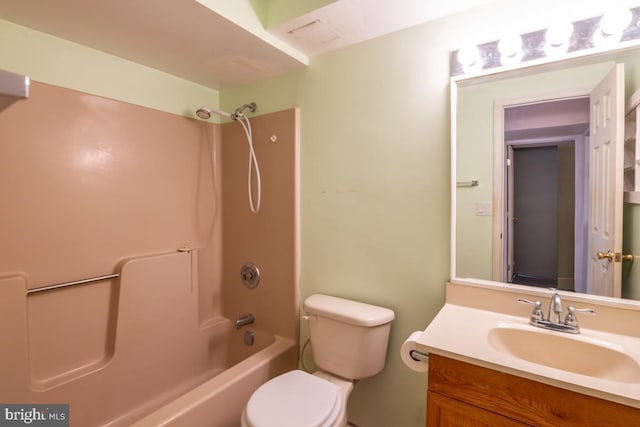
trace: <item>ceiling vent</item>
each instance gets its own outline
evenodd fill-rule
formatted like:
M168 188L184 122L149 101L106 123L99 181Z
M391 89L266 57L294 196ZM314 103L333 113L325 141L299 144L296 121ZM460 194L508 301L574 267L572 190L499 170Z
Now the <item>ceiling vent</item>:
M288 31L287 34L299 43L309 47L319 46L331 42L340 38L340 34L334 29L326 23L319 19L317 19Z

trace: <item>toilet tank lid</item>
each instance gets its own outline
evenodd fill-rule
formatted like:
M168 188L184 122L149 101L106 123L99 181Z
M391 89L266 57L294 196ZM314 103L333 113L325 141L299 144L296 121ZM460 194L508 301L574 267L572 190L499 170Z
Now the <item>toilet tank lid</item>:
M304 308L307 313L323 316L339 321L358 326L372 327L377 326L391 322L395 317L394 312L390 309L368 304L331 296L319 294L314 294L306 299L304 303Z

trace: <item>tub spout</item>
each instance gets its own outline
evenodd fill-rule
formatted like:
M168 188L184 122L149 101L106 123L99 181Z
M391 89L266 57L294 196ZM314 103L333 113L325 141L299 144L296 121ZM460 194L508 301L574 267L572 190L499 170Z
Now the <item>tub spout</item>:
M236 329L240 329L241 327L249 324L253 324L255 322L255 318L253 314L247 314L247 315L240 317L239 318L235 320L235 325Z

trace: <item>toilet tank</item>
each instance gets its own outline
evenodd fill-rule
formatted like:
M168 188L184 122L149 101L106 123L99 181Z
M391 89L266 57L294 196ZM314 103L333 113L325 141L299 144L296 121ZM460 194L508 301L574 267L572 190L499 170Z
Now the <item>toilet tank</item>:
M384 368L391 322L394 318L394 312L389 309L359 302L325 295L315 294L305 300L304 306L307 316L312 355L316 365L323 370L347 379L356 380L373 376Z

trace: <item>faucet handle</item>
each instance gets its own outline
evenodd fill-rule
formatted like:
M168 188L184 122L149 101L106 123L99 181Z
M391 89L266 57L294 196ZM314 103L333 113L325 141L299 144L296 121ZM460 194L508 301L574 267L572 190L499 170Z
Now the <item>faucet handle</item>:
M532 310L530 321L535 322L544 320L544 317L543 312L541 307L542 305L541 301L537 300L535 301L531 301L527 299L523 298L517 298L517 302L529 304L534 305L533 312Z
M593 314L597 313L593 309L589 308L578 309L573 306L568 306L567 308L568 312L565 319L565 324L569 326L576 327L578 326L577 317L576 319L575 313L577 312L581 312Z

